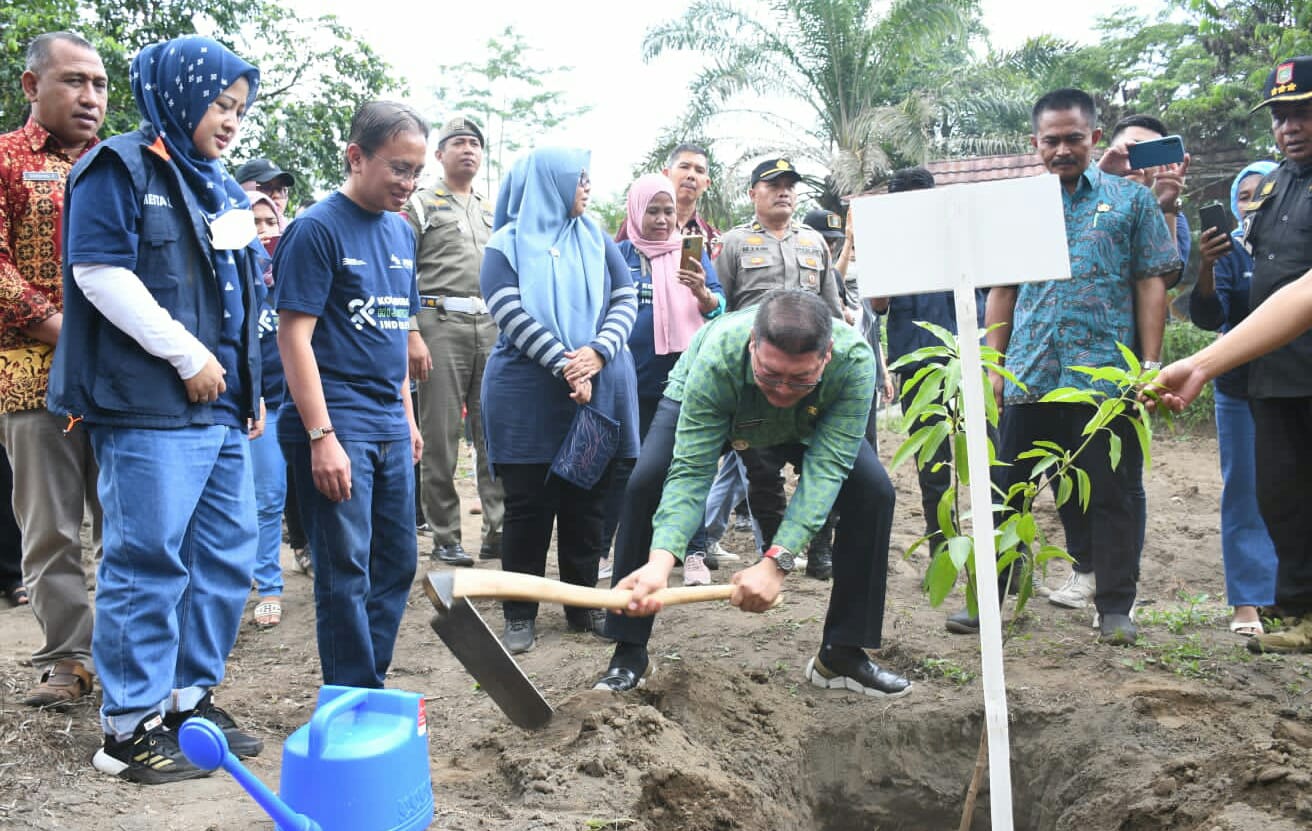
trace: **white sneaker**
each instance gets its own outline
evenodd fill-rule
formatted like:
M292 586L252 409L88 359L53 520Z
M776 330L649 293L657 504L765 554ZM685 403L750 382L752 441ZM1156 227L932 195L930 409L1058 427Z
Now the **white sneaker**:
M1085 574L1077 571L1072 571L1066 583L1059 589L1052 592L1048 599L1051 604L1072 609L1083 609L1090 605L1094 599L1096 588L1094 573Z
M706 566L704 554L693 553L685 557L683 568L683 586L695 586L708 585L712 582L709 568Z
M606 558L599 561L598 577L598 581L611 579L613 572L613 566L611 558Z
M732 552L722 548L719 541L712 543L712 549L710 553L714 556L717 561L722 562L737 562L742 559Z

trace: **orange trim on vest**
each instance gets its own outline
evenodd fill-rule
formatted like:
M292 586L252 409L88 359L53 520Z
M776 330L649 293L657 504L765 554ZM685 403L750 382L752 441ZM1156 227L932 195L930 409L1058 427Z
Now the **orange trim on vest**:
M148 149L166 161L171 161L171 157L167 148L161 137L157 137L154 143Z

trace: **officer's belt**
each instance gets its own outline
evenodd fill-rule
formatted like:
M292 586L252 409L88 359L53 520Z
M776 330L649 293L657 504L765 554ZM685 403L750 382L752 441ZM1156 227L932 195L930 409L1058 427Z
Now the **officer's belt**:
M420 295L420 308L435 310L442 312L456 312L473 315L488 314L488 308L481 297L455 297L424 295Z

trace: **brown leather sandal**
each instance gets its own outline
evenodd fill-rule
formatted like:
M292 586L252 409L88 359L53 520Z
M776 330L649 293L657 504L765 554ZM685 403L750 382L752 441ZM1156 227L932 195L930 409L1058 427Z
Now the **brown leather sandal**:
M59 708L76 702L80 699L91 694L94 688L93 676L78 660L66 659L58 662L42 675L41 682L30 690L22 703L28 706L46 708Z

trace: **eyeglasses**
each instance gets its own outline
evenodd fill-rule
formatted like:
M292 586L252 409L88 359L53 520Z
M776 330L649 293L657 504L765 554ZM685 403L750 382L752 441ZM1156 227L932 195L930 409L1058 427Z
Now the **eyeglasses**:
M381 156L376 157L386 163L392 175L397 179L404 182L416 182L422 175L424 169L422 165L413 168L408 165L401 164Z
M289 193L289 188L285 185L269 185L257 185L258 191L272 197L286 197Z
M799 391L809 391L815 389L823 379L823 363L821 367L821 374L814 381L806 382L793 381L778 376L765 374L758 369L755 348L753 348L751 357L753 374L758 385L772 389L778 389L782 388Z

